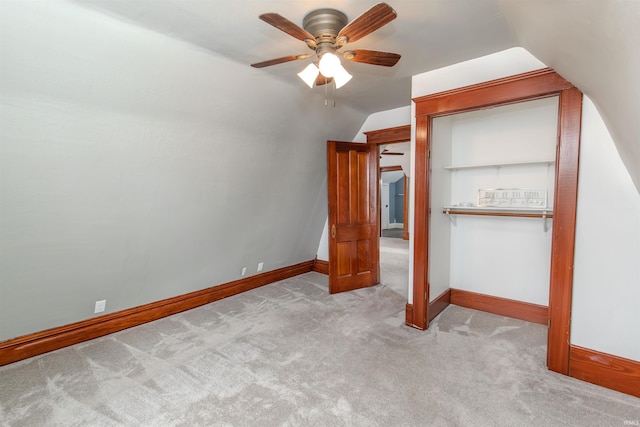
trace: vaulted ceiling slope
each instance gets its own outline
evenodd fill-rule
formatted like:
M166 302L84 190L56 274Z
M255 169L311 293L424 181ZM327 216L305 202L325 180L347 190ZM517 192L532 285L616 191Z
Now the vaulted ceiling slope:
M499 5L519 46L523 47L575 85L593 101L603 118L616 144L619 153L637 188L640 192L640 2L635 0L527 1L499 0Z
M621 156L636 185L640 189L640 25L640 2L633 0L481 0L391 0L390 5L399 13L396 20L350 46L400 53L403 59L393 69L353 63L345 65L356 77L334 95L338 103L350 106L368 114L409 104L410 76L515 46L521 46L576 85L593 100L611 131ZM258 14L274 11L300 25L305 14L314 8L331 7L344 11L351 20L372 6L376 1L313 0L304 2L288 0L225 2L206 0L158 0L151 2L133 2L125 0L76 0L79 4L87 5L167 35L184 40L243 64L294 54L308 53L303 44L259 20ZM298 88L302 85L294 75L303 68L299 61L259 70L247 70L242 79L256 79L267 85L277 80ZM320 98L325 95L321 88L309 92ZM285 111L291 106L279 105Z

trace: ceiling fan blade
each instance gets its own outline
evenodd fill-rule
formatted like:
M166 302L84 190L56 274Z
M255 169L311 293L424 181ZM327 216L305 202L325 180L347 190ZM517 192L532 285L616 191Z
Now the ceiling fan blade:
M319 86L331 83L333 80L333 78L328 78L322 75L323 74L318 74L318 77L316 78L315 85L318 86Z
M401 59L401 55L394 53L385 52L361 49L355 49L357 50L344 52L343 55L346 59L356 62L389 67L393 66Z
M314 36L302 28L287 19L276 13L267 13L259 16L260 19L273 26L301 41L310 40L316 41L315 40Z
M385 3L379 3L348 24L339 32L338 37L339 38L343 36L347 38L350 43L358 40L385 25L397 17L395 10Z
M308 54L303 54L301 55L295 55L278 58L253 64L250 65L255 68L261 68L279 64L296 60L302 60L306 59L312 55Z

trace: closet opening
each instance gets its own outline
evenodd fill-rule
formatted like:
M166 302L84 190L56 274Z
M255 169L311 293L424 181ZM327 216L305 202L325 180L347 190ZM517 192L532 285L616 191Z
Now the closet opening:
M416 104L415 197L413 285L407 310L407 325L426 330L430 321L459 295L455 286L463 286L464 296L497 296L493 301L498 308L515 299L526 302L525 308L541 307L539 323L548 323L547 367L557 372L568 374L571 298L582 93L550 68L414 99ZM537 115L548 117L555 105L555 126L526 127L519 134L513 125L530 120ZM485 121L490 115L492 109L510 118L506 127L488 125ZM530 265L533 278L525 277L523 286L514 286L513 281L527 273ZM468 272L451 267L462 263L473 266ZM456 123L460 113L466 114L467 123ZM527 104L536 106L530 113L526 113ZM539 288L546 275L546 289ZM508 277L495 280L501 272ZM523 239L529 239L529 244L521 244Z

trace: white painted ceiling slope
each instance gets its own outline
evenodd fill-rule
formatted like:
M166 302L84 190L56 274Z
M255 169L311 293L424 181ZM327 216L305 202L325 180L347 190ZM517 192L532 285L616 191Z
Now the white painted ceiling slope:
M512 47L521 46L573 83L594 101L614 137L620 154L636 185L640 189L640 12L640 0L391 0L387 2L399 13L397 19L348 47L395 52L402 55L400 62L392 68L346 62L346 68L355 76L349 84L334 93L336 102L368 114L410 104L410 76ZM304 44L258 19L261 13L276 12L301 26L304 14L313 9L329 6L344 11L350 21L374 5L376 1L348 0L319 0L301 1L287 0L222 2L210 0L165 0L143 1L119 0L74 0L78 3L174 38L183 40L247 66L246 74L236 77L240 85L244 79L256 79L267 85L276 80L292 86L303 96L316 96L320 103L325 95L324 88L300 90L302 83L295 75L311 60L290 62L263 69L252 69L249 64L278 57L309 52ZM292 120L309 120L275 98L272 104ZM286 120L273 125L288 126Z

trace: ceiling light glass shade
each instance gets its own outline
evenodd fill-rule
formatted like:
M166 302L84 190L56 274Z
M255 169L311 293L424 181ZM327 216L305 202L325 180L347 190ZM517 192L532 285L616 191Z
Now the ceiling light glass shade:
M297 74L311 89L313 86L319 73L320 73L319 69L312 62L301 72Z
M347 72L345 68L341 65L340 64L334 76L335 88L339 88L343 86L351 80L352 76L352 75Z
M323 76L329 78L334 77L338 69L341 65L339 58L332 53L328 52L323 54L319 62L319 69Z

